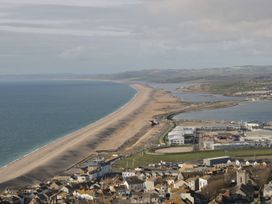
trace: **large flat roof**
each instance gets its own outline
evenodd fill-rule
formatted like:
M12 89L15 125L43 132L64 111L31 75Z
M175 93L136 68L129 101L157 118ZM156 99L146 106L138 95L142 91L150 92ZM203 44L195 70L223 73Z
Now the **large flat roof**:
M208 160L219 159L223 159L227 158L225 159L230 158L230 156L223 156L219 157L207 158L203 159L204 160Z

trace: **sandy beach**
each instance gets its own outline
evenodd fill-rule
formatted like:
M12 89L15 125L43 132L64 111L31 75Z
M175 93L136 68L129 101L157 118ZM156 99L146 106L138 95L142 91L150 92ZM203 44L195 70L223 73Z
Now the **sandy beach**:
M149 120L156 115L164 113L168 111L171 104L175 106L177 102L177 99L169 95L140 84L132 84L131 86L137 90L137 93L133 99L124 106L113 113L100 120L81 129L57 140L39 149L12 163L7 166L0 169L0 188L10 186L27 185L43 181L66 170L74 164L99 150L111 150L119 147L128 140L133 137L143 129L143 127L149 127Z

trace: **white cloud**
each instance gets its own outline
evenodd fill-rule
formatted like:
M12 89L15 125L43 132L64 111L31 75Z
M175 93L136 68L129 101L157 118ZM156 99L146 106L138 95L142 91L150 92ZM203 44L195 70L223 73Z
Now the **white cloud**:
M6 31L20 33L27 33L56 35L66 35L70 36L87 37L119 37L131 35L131 31L121 30L116 30L108 29L110 30L102 29L82 30L76 29L72 29L64 28L66 29L50 28L43 28L27 27L23 27L0 25L0 31Z
M76 21L68 20L55 20L37 19L26 19L28 20L16 19L0 18L0 25L3 24L7 25L11 24L24 25L29 25L46 26L64 26L71 25L76 23Z
M91 46L84 46L80 45L72 48L67 49L63 51L59 54L59 57L67 59L67 58L71 59L72 58L76 58L88 55L89 54L95 50L95 48Z
M19 5L28 4L47 5L49 4L54 5L74 6L81 6L100 7L116 7L125 5L129 5L138 4L142 2L139 0L37 0L2 0L3 5L4 4L13 5L17 6L19 3Z
M97 71L113 69L120 71L120 65L124 69L133 69L134 67L149 68L163 67L167 68L184 67L224 66L231 64L271 62L272 46L272 15L271 11L272 1L265 0L142 0L1 0L0 11L0 54L3 52L0 63L0 70L15 64L20 59L28 65L29 69L43 65L43 60L49 63L54 61L62 72L69 66L72 71L75 64L79 71L82 67L98 67ZM3 57L7 54L14 57ZM35 53L35 59L31 56ZM29 53L27 56L22 53Z

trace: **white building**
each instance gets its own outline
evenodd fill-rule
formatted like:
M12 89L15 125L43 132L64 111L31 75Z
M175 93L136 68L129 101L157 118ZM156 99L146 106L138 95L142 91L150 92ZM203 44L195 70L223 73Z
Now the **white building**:
M139 179L140 178L133 176L135 177L129 177L125 180L124 184L127 188L128 190L138 192L143 191L145 188L145 183L144 181Z
M169 145L181 145L185 144L184 139L184 137L179 135L174 135L170 137L168 135L168 139Z
M147 192L152 191L155 189L154 183L154 179L147 179L144 184L145 188L146 193Z
M196 134L196 132L195 128L187 127L176 126L172 131L168 133L168 141L169 145L182 145L186 143L186 139L189 138L194 138Z
M208 178L204 177L200 178L202 177L193 177L195 178L190 178L186 180L186 182L189 188L194 191L201 191L204 187L208 185Z
M249 130L257 129L261 126L257 123L251 122L245 122L243 125L245 128Z
M81 183L85 182L89 180L89 175L79 175L77 176L77 180L80 184Z
M212 166L220 164L226 164L230 159L230 157L228 156L221 156L223 157L219 157L207 158L203 159L203 164L207 166Z
M183 201L188 201L189 199L190 203L196 203L194 201L194 197L192 197L190 193L181 193L180 196Z
M268 182L270 183L264 185L263 196L263 197L268 198L272 198L272 181Z
M89 180L94 180L98 178L102 177L111 171L111 167L110 163L104 163L99 167L98 167L95 169L89 172Z
M207 140L203 141L203 149L208 150L213 150L214 148L214 141L212 140Z
M199 178L196 180L195 189L201 191L204 187L208 185L208 180L205 178Z
M125 171L121 173L123 174L122 175L123 179L125 179L131 177L136 176L135 172Z
M232 143L224 143L226 144L217 143L213 144L212 149L213 150L229 149L242 148L251 147L255 145L256 144L245 142L234 142Z

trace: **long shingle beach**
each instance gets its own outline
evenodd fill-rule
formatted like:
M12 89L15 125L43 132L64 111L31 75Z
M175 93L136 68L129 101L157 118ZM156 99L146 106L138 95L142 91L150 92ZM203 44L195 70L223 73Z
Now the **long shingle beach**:
M12 163L5 167L0 168L0 187L24 185L42 181L62 172L84 158L98 150L110 150L115 149L134 136L137 132L141 131L142 127L148 124L150 119L157 114L159 109L166 105L163 103L156 103L157 98L153 97L155 90L149 87L139 84L130 85L138 91L134 98L125 105L113 113L96 122L57 140L39 149ZM170 94L163 93L160 97L168 102ZM169 99L175 102L175 98Z

